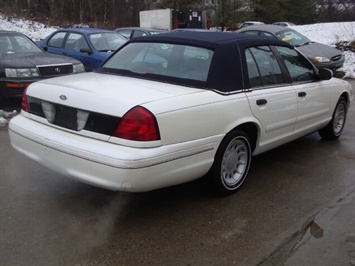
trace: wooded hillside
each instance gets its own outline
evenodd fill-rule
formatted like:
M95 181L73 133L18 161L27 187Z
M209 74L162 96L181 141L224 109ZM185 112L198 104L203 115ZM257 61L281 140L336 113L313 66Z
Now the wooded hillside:
M321 22L350 21L355 21L355 0L242 0L151 0L34 0L0 0L0 12L10 16L16 15L21 16L47 24L67 27L77 24L84 24L94 27L110 29L126 26L139 26L139 11L144 10L163 8L169 8L177 10L183 10L206 11L207 17L212 22L211 26L219 26L234 27L238 24L246 20L258 20L267 23L272 23L276 21L287 21L299 24L305 24Z

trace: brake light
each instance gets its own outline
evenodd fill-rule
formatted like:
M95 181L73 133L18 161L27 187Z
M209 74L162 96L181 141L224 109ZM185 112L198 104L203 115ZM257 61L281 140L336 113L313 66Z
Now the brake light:
M155 116L149 111L143 107L137 106L132 109L125 114L116 128L112 136L129 140L140 141L152 141L159 140L160 138L159 130Z
M29 108L27 99L26 95L27 89L29 87L26 87L22 95L22 105L21 103L22 110L27 111L25 112L29 112Z

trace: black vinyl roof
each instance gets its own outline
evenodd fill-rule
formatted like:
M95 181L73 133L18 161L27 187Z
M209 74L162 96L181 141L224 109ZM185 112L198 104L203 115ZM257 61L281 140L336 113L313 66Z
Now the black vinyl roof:
M230 93L240 91L247 88L245 81L247 74L247 67L246 65L244 51L250 47L261 46L283 46L293 48L291 45L281 40L239 33L204 31L171 31L171 32L135 38L127 42L124 46L133 43L166 43L195 46L213 50L214 54L211 64L208 77L206 82L194 81L181 81L177 83L172 77L162 77L166 82L196 86L197 87L216 90L223 93ZM105 72L102 68L100 71Z
M257 36L254 36L246 34L233 32L193 31L171 31L173 32L164 33L156 35L140 37L135 38L130 42L161 42L181 44L197 46L209 48L215 47L221 45L226 45L229 43L236 43L242 46L259 45L278 45L292 47L288 44L280 40Z

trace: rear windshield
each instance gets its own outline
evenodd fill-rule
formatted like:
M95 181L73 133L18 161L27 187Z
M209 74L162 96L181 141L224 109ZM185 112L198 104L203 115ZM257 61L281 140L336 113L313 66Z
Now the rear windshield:
M179 79L203 82L207 81L209 71L213 54L213 51L205 48L183 45L163 43L148 43L140 42L138 43L131 43L121 49L103 65L103 69L117 70L113 72L120 73L131 74L135 76L146 76L158 78L159 80L172 78L173 79Z

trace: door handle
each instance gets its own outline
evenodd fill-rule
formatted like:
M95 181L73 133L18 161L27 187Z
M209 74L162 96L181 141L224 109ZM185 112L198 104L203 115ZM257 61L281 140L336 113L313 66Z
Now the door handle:
M256 101L256 104L259 105L264 105L268 102L267 101L266 99L260 99Z
M307 95L306 92L299 92L298 95L300 97L305 97Z

